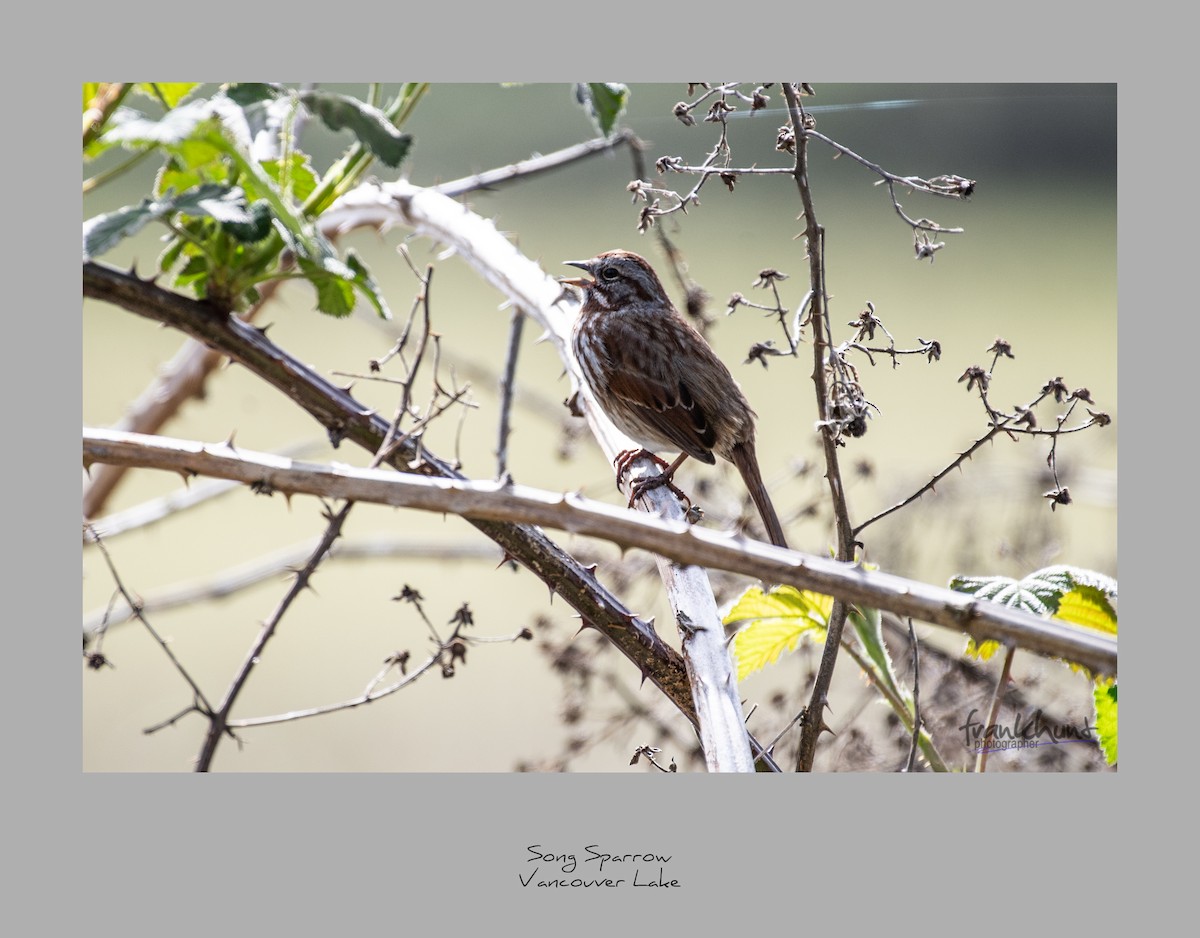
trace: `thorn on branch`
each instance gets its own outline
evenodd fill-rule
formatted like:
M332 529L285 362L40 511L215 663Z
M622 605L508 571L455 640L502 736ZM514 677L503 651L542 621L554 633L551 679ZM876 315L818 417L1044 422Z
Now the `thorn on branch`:
M570 398L564 400L564 405L568 410L572 416L579 418L585 417L584 412L580 403L579 393L575 392Z

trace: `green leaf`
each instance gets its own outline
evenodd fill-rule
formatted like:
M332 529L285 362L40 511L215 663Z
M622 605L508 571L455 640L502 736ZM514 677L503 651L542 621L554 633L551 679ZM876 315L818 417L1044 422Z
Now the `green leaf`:
M1117 613L1105 593L1093 586L1079 586L1063 595L1059 601L1055 617L1084 627L1111 634L1117 634Z
M949 581L951 589L1043 616L1049 616L1058 610L1064 597L1077 589L1088 588L1092 597L1110 610L1115 623L1115 611L1107 600L1117 596L1117 581L1097 572L1064 565L1056 565L1036 571L1019 581L1006 577L978 577L958 576Z
M977 644L974 639L968 639L967 647L964 654L976 659L985 661L989 660L1003 647L999 642L992 640L986 640Z
M159 256L158 261L158 268L159 272L167 272L176 264L187 242L182 238L176 237L171 239Z
M175 279L175 286L179 288L194 287L198 295L203 296L204 292L203 288L208 279L209 271L209 265L208 258L202 254L196 254L191 256Z
M156 178L154 192L160 195L172 189L178 192L207 183L228 183L230 178L229 166L225 161L221 150L205 140L188 139L170 148L170 154Z
M179 144L196 134L203 124L211 120L215 123L212 102L205 100L200 100L176 108L168 112L159 121L139 116L124 121L105 132L104 139L109 143L119 143L131 149L175 145Z
M83 258L85 262L106 252L123 239L138 232L150 221L157 217L149 208L153 203L148 199L138 206L127 206L108 213L97 216L83 223L82 234L82 244Z
M346 257L346 263L354 275L354 284L373 305L381 319L390 320L392 316L381 291L365 264L361 261L353 250L347 250Z
M907 690L902 689L887 648L882 635L882 616L878 609L861 609L856 606L851 606L848 612L848 617L869 659L874 666L878 679L903 700L910 701L912 697Z
M312 168L309 156L301 152L292 152L287 161L275 160L265 161L261 163L264 170L283 192L290 194L295 202L303 203L316 188L318 180Z
M309 91L299 94L300 101L331 130L349 129L360 142L389 167L398 167L408 153L412 136L399 132L382 111L348 96L321 91Z
M233 238L244 244L252 244L260 242L268 236L273 229L272 221L273 216L268 205L264 202L254 202L249 207L247 220L243 221L233 220L223 221L222 226Z
M1111 601L1118 595L1117 581L1098 572L1065 565L1055 565L1038 570L1019 581L1006 577L954 577L949 584L951 589L1027 611L1042 617L1053 617L1110 634L1117 632L1117 613ZM966 653L986 659L1000 646L994 642L984 642L978 645L970 641ZM1068 662L1074 670L1085 670L1081 666Z
M138 91L164 103L168 109L172 109L178 106L183 99L200 85L200 83L171 83L156 82L152 83L138 83L136 87Z
M278 98L285 93L279 86L268 83L241 82L231 84L223 90L227 96L242 108Z
M1026 589L1015 579L1007 577L977 577L957 576L951 580L949 586L953 590L970 594L979 599L984 599L1014 608L1018 608L1039 616L1047 616L1053 611L1033 591Z
M319 311L338 318L343 318L351 313L355 305L353 276L353 271L336 259L326 258L321 261L316 261L297 255L297 264L316 291L318 300L317 307Z
M1096 681L1094 689L1094 698L1096 714L1096 726L1100 741L1101 748L1109 765L1115 764L1118 760L1118 695L1116 681L1110 678L1104 678Z
M577 83L575 87L575 97L577 102L584 107L602 135L607 136L611 133L618 119L625 109L629 95L628 88L622 83Z
M808 591L802 591L790 586L779 586L765 594L760 587L751 587L740 597L722 621L725 626L739 628L734 640L734 648L738 664L738 680L775 662L782 652L794 650L802 636L807 634L819 641L823 641L833 598Z
M108 251L123 239L137 233L149 222L179 214L211 217L219 221L248 222L253 221L246 208L242 189L216 185L205 185L193 188L176 196L169 193L165 198L144 200L140 205L124 207L113 212L100 215L84 222L82 228L84 261Z

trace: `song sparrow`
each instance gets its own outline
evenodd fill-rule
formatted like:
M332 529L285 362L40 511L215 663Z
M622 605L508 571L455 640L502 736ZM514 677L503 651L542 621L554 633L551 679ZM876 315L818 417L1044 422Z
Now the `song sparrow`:
M564 262L588 272L594 279L565 279L561 282L581 288L585 298L573 331L573 348L584 377L602 409L616 426L644 449L621 454L617 460L618 481L634 457L649 455L665 470L635 489L629 503L652 485L670 484L675 471L687 456L714 465L714 452L736 465L742 476L773 544L787 547L783 531L761 478L755 452L755 415L731 373L699 333L675 309L650 264L638 254L613 250L589 260ZM657 451L680 452L680 456L670 465L653 454Z

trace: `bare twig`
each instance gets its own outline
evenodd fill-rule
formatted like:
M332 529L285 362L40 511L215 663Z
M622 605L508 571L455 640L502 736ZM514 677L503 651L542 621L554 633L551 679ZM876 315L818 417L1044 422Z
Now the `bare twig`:
M1010 645L1005 645L1003 662L1000 675L996 683L986 723L986 730L983 738L978 741L979 747L976 760L975 771L979 773L985 772L989 753L994 741L994 735L993 731L997 724L1004 694L1009 684L1012 663L1015 651L1014 647Z
M508 440L510 432L510 420L515 388L516 365L519 352L525 317L519 308L514 308L510 323L509 340L505 358L504 368L500 383L501 396L499 410L497 454L497 480L505 478L507 471Z
M989 397L990 372L976 367L968 369L958 381L968 381L968 389L976 387L991 425L983 435L973 442L919 488L907 497L858 524L853 531L855 538L870 525L910 504L930 492L955 469L961 466L986 444L1003 433L1014 439L1019 435L1051 438L1052 446L1047 460L1054 473L1056 493L1063 491L1057 476L1055 457L1058 438L1065 434L1079 432L1095 426L1107 426L1111 420L1106 413L1089 411L1089 419L1073 427L1063 427L1079 400L1092 400L1086 388L1068 392L1060 377L1048 382L1029 403L1016 407L1013 414L1002 413L991 404ZM1037 428L1032 416L1033 409L1051 396L1069 401L1068 410L1057 418L1057 425L1053 430Z
M294 581L270 617L266 620L236 673L217 710L209 715L210 724L195 768L197 772L209 772L219 742L226 735L233 735L229 722L231 710L254 668L261 658L265 646L274 635L283 617L296 599L308 587L313 574L335 540L339 537L346 518L353 506L352 502L346 504L337 514L328 516L329 523L318 544L303 567L298 570Z
M824 266L824 230L818 223L808 177L807 141L808 126L796 90L789 82L782 85L788 105L796 155L793 173L804 209L805 233L808 251L811 298L808 315L813 337L814 372L812 376L816 394L821 438L825 456L826 476L830 489L836 527L837 559L844 561L853 560L854 548L837 454L837 439L830 423L829 396L826 386L826 369L834 365L836 357L831 355L832 344ZM824 714L848 607L841 598L835 598L829 618L827 636L807 710L809 718L803 726L797 764L799 771L811 771L818 737L826 728Z
M211 718L213 710L202 690L187 670L174 654L169 645L156 631L145 616L138 601L134 599L124 584L102 538L90 524L84 521L84 530L100 551L119 591L129 606L134 616L146 629L191 689L194 696L194 705L184 712L198 711Z
M199 579L166 587L139 597L139 607L143 612L154 613L229 597L257 585L291 573L311 555L316 546L314 542L289 547ZM417 542L392 536L355 541L338 540L328 551L328 561L351 561L365 559L392 559L399 558L435 562L462 560L498 560L500 555L496 547L485 543L466 543L446 544ZM126 604L85 614L82 624L84 635L89 636L129 621L134 617L133 610ZM240 489L241 485L235 482L222 482L231 489ZM104 530L97 521L96 526L102 537Z

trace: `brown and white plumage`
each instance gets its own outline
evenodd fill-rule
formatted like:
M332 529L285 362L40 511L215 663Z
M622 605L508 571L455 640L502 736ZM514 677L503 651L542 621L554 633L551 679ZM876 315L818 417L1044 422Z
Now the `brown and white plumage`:
M762 482L755 453L755 415L731 373L700 334L674 308L653 269L641 256L625 251L609 251L590 260L566 262L587 271L593 278L563 281L583 289L584 301L573 331L573 348L583 375L602 409L619 429L650 453L666 451L684 454L665 474L668 480L685 455L713 465L716 454L734 463L742 474L773 544L786 546L782 528Z

